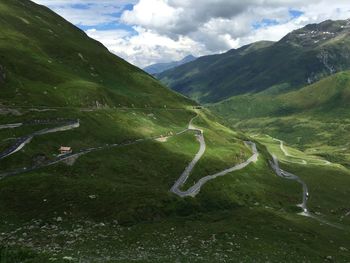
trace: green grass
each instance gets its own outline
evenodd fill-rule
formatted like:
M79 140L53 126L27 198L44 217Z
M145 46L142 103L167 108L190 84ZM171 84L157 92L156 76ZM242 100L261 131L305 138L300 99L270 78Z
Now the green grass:
M172 138L165 144L152 141L142 142L138 145L123 147L91 153L79 158L73 167L69 167L64 164L41 169L36 172L24 174L17 177L3 180L4 187L2 189L3 201L0 205L7 211L14 209L16 213L21 213L22 218L48 214L52 215L53 211L48 211L46 207L41 206L43 196L52 195L53 202L52 209L59 208L60 212L69 207L69 202L62 208L60 204L65 198L72 199L79 206L77 213L87 214L92 217L96 213L105 216L112 211L112 207L122 205L113 215L129 209L121 204L129 205L130 209L134 209L131 204L125 201L129 197L133 200L135 206L143 204L137 204L138 200L142 199L142 195L134 195L145 185L149 185L154 189L153 198L160 199L156 198L159 191L166 197L171 184L175 178L167 178L166 176L179 176L182 167L175 167L175 163L183 163L183 168L195 152L190 147L195 143L189 133L184 135ZM150 111L126 111L101 110L87 113L64 111L61 116L59 112L51 113L36 113L43 118L48 114L53 118L55 113L61 117L68 116L80 119L81 126L74 130L35 137L32 142L21 151L1 161L1 170L5 171L31 165L34 156L43 155L48 159L54 159L60 145L67 145L72 146L74 151L107 144L118 143L173 133L184 130L187 126L190 118L194 116L193 112L160 110ZM100 208L104 213L98 211L93 207L83 206L88 201L88 195L98 192L101 196L100 202L106 204ZM33 128L29 126L25 126L10 131L21 133L32 132ZM107 209L107 199L114 200ZM9 193L13 191L24 194L14 195ZM18 117L18 121L26 115ZM90 211L83 211L86 207ZM31 191L37 187L37 191ZM28 183L32 186L27 188ZM113 192L114 198L110 197ZM63 192L63 188L67 196Z
M348 210L348 171L337 166L319 167L315 165L304 167L283 163L283 167L301 176L308 183L312 197L310 204L311 211L320 212L327 220L344 225L342 230L323 225L317 221L297 215L301 192L300 184L277 177L268 165L270 147L277 147L271 143L257 142L260 154L259 161L239 171L207 183L195 198L181 198L171 193L170 189L199 149L193 133L189 132L161 142L149 140L132 145L97 151L79 157L72 166L62 163L0 180L0 262L67 262L63 257L73 257L73 262L168 262L205 262L237 260L243 262L322 261L330 255L338 262L346 262L349 258L348 252L341 248L349 249L349 219L344 215ZM46 160L54 160L61 145L72 146L74 152L87 148L157 136L166 136L184 130L196 113L192 108L194 102L167 89L149 75L111 54L99 43L90 39L82 32L47 9L28 1L5 0L0 3L0 64L5 67L6 79L1 84L0 108L17 108L18 114L0 114L0 124L43 119L79 119L81 126L73 130L37 136L24 149L0 161L0 172L33 165L37 156L45 156ZM208 110L202 110L194 124L203 129L208 149L189 179L188 186L206 174L218 172L244 160L251 154L242 141L249 139L245 134L233 131ZM23 136L56 124L44 125L26 125L12 130L0 130L0 150L6 149L13 141L6 139ZM250 130L261 129L265 133L277 119L265 120L263 130L248 122L238 121L237 126L252 125ZM288 143L288 151L310 158L310 149L305 148L303 153L293 149L294 143ZM265 44L244 49L242 55L247 55L265 48ZM319 156L329 149L323 144L314 148ZM303 119L303 124L323 126L320 121ZM29 108L50 108L56 111L38 112ZM319 135L327 137L337 123ZM341 128L346 128L348 123L343 123Z
M72 167L62 164L9 178L0 181L0 208L1 232L13 237L13 243L7 250L4 262L14 262L22 253L16 246L31 249L24 257L32 262L45 262L45 258L56 258L56 262L63 262L63 256L71 256L77 260L111 257L104 262L126 262L136 258L142 262L171 262L175 259L208 262L212 259L222 260L226 257L235 257L246 261L268 258L273 262L278 262L285 254L285 250L290 243L289 254L299 259L318 261L329 255L343 260L347 255L339 251L339 247L346 247L347 234L327 226L320 226L318 222L296 215L298 210L295 205L300 202L301 189L299 184L276 177L268 165L269 154L262 144L257 145L261 154L258 162L242 170L210 182L204 186L197 197L181 199L170 193L169 189L199 149L193 133L186 133L163 142L149 141L134 145L102 151L80 157ZM124 111L101 110L94 112L56 112L57 116L79 117L82 126L75 130L39 137L20 152L0 162L2 167L18 166L20 158L29 158L35 153L53 154L59 144L79 141L84 148L91 143L105 143L110 139L122 140L154 135L154 130L163 133L182 130L193 116L194 112L157 110L150 116L148 111ZM201 178L203 172L217 172L232 165L232 161L243 149L249 156L249 150L243 146L244 135L232 131L219 123L219 119L204 110L194 124L204 130L208 145L208 151L190 179ZM312 167L300 171L293 165L286 168L302 176L311 172L315 177L308 177L312 196L311 209L320 213L328 219L346 225L348 221L338 222L347 207L346 198L349 194L345 186L339 187L340 182L344 183L347 175L345 171L329 189L326 182L335 174L339 174L339 168L318 171ZM25 126L11 131L23 133L40 127ZM35 113L37 118L43 117L54 112ZM31 236L34 246L28 246L25 241ZM68 243L76 234L79 238L76 242ZM58 244L58 253L53 254L54 244ZM63 223L56 222L56 217L62 217ZM334 243L329 246L327 238L332 238ZM335 186L340 193L333 196ZM57 237L48 239L49 232ZM89 129L95 124L102 128ZM13 121L20 121L24 114ZM19 227L23 228L17 232L12 232ZM72 234L78 228L80 233ZM108 130L107 122L112 122ZM106 226L98 226L103 221ZM119 225L113 226L116 219ZM178 255L179 249L185 252ZM53 147L42 147L47 144Z
M121 59L112 54L98 42L89 38L86 34L46 8L37 5L30 1L6 0L0 4L0 39L7 40L0 43L0 51L1 63L6 74L6 81L1 85L2 91L0 103L7 105L36 106L42 105L49 106L64 106L91 107L99 105L112 107L117 106L131 106L145 107L145 105L160 107L182 107L194 103L184 97L168 90L152 77Z
M248 131L252 134L267 134L273 137L284 140L289 144L306 152L325 158L329 161L341 164L347 166L349 159L347 152L349 137L349 111L347 105L347 101L350 84L349 72L345 71L325 79L296 91L277 93L272 89L252 95L237 96L217 104L211 105L210 109L223 117L228 125L237 129L244 131Z
M209 118L205 114L201 114L199 118L195 119L193 123L195 127L203 130L206 144L206 151L193 170L183 189L187 189L195 183L201 178L207 175L210 175L233 166L244 161L249 158L251 154L248 148L244 144L243 140L239 136L239 135L226 127ZM209 167L208 164L212 164Z
M303 114L307 113L317 115L328 118L337 117L348 117L347 103L347 99L349 95L350 85L350 74L347 70L339 73L296 91L285 91L283 86L273 87L265 91L255 94L236 96L222 102L212 105L212 108L218 113L233 119L245 119L263 117L281 117L296 114Z
M64 223L54 223L46 224L46 229L41 230L42 223L37 224L33 223L26 225L14 235L23 236L23 231L27 231L29 235L33 234L39 244L51 245L54 241L59 252L53 257L55 262L66 262L61 259L65 256L72 256L75 263L85 259L100 260L104 262L128 262L132 260L138 262L173 262L177 260L195 262L210 262L214 260L221 262L232 258L249 262L267 262L278 262L282 260L286 262L302 261L317 262L323 261L330 256L337 262L346 262L349 254L339 248L347 246L348 234L344 234L341 230L325 228L303 217L297 216L284 217L280 213L262 209L239 208L229 212L225 211L187 218L186 221L179 219L174 219L152 223L147 223L126 227L113 223L106 223L102 224L86 221L79 222L75 225ZM54 240L48 238L48 234L55 234L59 236ZM72 243L65 243L72 240L77 240ZM64 229L65 233L59 233ZM32 226L32 230L27 229Z
M336 224L345 220L345 225L349 224L349 219L343 217L348 208L348 205L346 200L350 193L348 190L347 186L350 181L349 172L345 167L335 163L329 165L325 165L325 161L316 156L310 155L285 145L285 149L294 156L286 156L280 148L279 143L273 140L269 137L263 136L259 137L255 136L254 138L266 146L270 153L276 155L281 163L281 165L284 169L297 175L303 179L308 186L311 198L308 204L312 212L316 213L320 213L324 216L330 219ZM306 163L302 163L303 159Z

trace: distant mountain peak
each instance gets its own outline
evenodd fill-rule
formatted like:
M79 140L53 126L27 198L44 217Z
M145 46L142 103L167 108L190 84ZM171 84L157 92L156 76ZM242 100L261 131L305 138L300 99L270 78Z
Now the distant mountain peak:
M150 74L154 75L155 74L159 74L165 71L176 67L193 61L198 58L196 58L191 54L183 58L182 60L169 62L167 63L159 63L153 64L144 68L143 70Z
M279 43L287 43L304 47L311 47L321 45L328 41L336 38L337 37L341 38L343 36L347 36L350 32L350 19L345 20L339 20L335 21L331 20L327 20L317 24L310 24L300 29L295 30L284 37Z
M198 101L205 103L217 102L235 95L261 92L274 86L282 85L290 89L298 89L304 85L308 85L337 72L350 69L350 20L341 20L335 21L327 20L318 24L311 24L290 33L278 42L256 42L237 49L233 49L225 53L202 57L190 63L162 73L156 76L162 81L176 91L186 95Z
M196 59L196 57L195 57L191 54L189 55L188 55L182 59L182 61L192 59Z

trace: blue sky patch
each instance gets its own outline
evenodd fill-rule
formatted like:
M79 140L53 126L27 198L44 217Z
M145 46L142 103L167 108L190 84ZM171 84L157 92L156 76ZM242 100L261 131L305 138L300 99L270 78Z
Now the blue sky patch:
M126 31L130 33L130 35L136 35L137 33L133 28L132 26L125 24L120 22L120 18L124 11L129 11L133 10L134 6L133 4L126 4L117 12L106 13L103 15L110 17L111 19L109 20L114 20L114 21L106 23L99 23L87 25L82 23L76 24L76 26L85 31L92 29L95 29L100 31L117 30L122 30ZM86 4L73 4L69 5L71 8L79 10L87 10L92 9L94 8L94 4L88 3Z
M279 23L277 20L273 19L266 19L266 18L254 23L253 26L254 29L258 29L271 26L276 25L280 24Z
M305 13L303 12L298 10L290 9L289 12L290 17L293 19L297 18L303 15Z
M125 24L113 23L105 23L103 24L99 24L91 26L81 25L77 25L79 28L85 31L90 29L94 29L103 31L110 30L122 30L127 31L131 33L131 35L135 35L138 33L132 28L134 27Z
M71 5L72 8L82 10L86 10L90 8L90 5L88 4L75 4Z

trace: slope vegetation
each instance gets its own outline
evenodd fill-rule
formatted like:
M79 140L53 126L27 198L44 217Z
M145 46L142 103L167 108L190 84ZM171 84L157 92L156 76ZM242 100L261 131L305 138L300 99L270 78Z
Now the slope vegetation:
M292 32L276 43L266 42L258 42L223 54L204 57L200 58L195 61L158 75L159 79L177 91L187 95L203 103L217 102L235 95L259 92L275 86L283 86L285 90L296 89L317 81L328 75L350 68L350 63L348 58L350 53L349 44L350 20L342 21L328 21L318 24L309 25L301 29Z
M45 7L41 7L29 1L5 0L0 2L0 64L1 78L0 82L1 92L0 103L5 105L36 106L72 106L83 107L114 106L145 107L145 105L179 107L186 104L191 104L190 101L165 89L161 84L137 68L110 53L102 44L89 38L85 33L72 25Z
M350 71L341 72L308 86L296 91L286 92L280 92L277 87L272 88L260 93L236 96L217 104L213 104L210 108L218 114L224 117L231 126L257 134L268 134L276 138L285 140L289 143L311 153L319 155L327 158L331 161L339 162L347 166L349 159L348 150L349 132L350 128L348 120L350 115L349 107L348 103L350 91Z
M312 198L308 207L311 214L319 214L326 219L340 225L341 229L298 214L302 210L296 206L302 200L300 184L276 176L268 164L272 157L263 145L257 143L258 159L246 166L242 165L253 153L244 142L254 140L223 125L221 120L207 110L194 110L192 101L165 88L155 79L110 53L101 45L49 10L24 0L5 0L0 2L0 87L1 91L0 126L0 262L176 262L224 262L233 257L248 262L268 261L277 262L282 260L318 262L330 257L340 262L348 260L349 221L348 217L349 173L340 167L296 166L290 163L282 163L283 169L297 174L308 184ZM170 191L175 182L189 165L198 152L198 129L205 138L206 149L182 187L186 189L206 175L214 175L224 171L225 175L206 182L195 197L182 198ZM58 151L62 146L71 147L71 153ZM189 129L191 119L196 129ZM231 167L238 167L232 172L226 172Z

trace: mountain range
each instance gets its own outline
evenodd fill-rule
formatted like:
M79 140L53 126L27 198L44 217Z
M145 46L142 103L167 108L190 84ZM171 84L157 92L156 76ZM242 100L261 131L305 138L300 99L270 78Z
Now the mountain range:
M336 72L347 68L348 21L326 22L294 32L279 42L259 42L223 54L201 58L160 74L166 76L172 72L180 72L178 81L172 76L172 83L181 83L175 92L150 75L111 53L102 45L49 9L27 0L0 0L0 259L2 263L33 262L37 263L58 262L226 262L231 260L246 262L319 262L328 261L345 262L349 261L350 215L349 201L348 136L350 129L348 119L349 71ZM199 101L221 101L203 107L193 100L176 91L186 94ZM299 40L304 29L311 40ZM182 74L187 78L196 77L189 82L183 81Z
M157 74L161 73L165 71L176 67L193 61L197 58L191 55L186 56L186 57L179 61L175 61L166 63L159 63L150 65L144 68L143 70L150 74L154 75Z
M350 50L350 20L336 21L329 20L318 24L309 25L290 33L276 43L263 41L244 46L238 49L231 50L223 54L201 57L194 61L164 72L156 76L164 83L168 85L173 89L203 103L217 102L235 95L255 93L274 87L278 87L283 90L293 90L315 82L327 76L350 68L349 60Z

